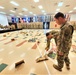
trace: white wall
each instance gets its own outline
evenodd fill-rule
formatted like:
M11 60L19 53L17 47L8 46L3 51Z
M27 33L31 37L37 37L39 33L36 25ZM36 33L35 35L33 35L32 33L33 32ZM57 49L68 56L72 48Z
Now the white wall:
M11 16L7 16L8 22L12 23L12 19Z
M71 14L70 22L71 21L76 21L76 14Z
M6 15L0 14L0 24L4 26L8 25L8 20Z

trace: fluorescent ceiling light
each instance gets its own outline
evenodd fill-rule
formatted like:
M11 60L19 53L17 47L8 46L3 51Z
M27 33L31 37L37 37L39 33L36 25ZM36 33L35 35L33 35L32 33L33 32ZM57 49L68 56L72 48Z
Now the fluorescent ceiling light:
M58 5L60 8L63 4L63 2L59 2Z
M42 12L45 12L45 10L42 10Z
M4 7L2 6L0 6L1 9L4 9Z
M34 13L30 12L28 13L32 14Z
M61 9L56 9L56 11L59 11Z
M76 7L73 8L76 9Z
M10 3L16 6L19 6L19 4L13 1L10 2Z
M4 12L0 12L2 14L7 14Z
M15 11L11 10L9 11L15 13Z
M38 5L39 9L43 9L43 8L40 4L39 7Z
M34 2L39 2L39 0L34 0Z
M24 11L28 11L28 9L24 8L23 9Z
M21 13L19 13L19 15L24 15Z
M69 11L69 13L72 13L74 11Z

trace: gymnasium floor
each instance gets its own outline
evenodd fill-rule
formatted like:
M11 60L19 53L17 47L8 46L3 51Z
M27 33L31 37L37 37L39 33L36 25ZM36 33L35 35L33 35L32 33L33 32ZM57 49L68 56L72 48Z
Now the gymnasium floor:
M44 34L47 31L41 30L32 30L28 29L30 30L24 30L12 32L1 34L0 35L0 64L5 63L3 64L7 64L7 67L0 72L0 75L76 75L76 53L72 52L71 52L75 46L72 46L71 50L70 51L69 58L70 56L71 65L71 69L69 72L66 68L64 64L64 67L62 72L60 72L58 71L53 68L53 64L58 62L55 61L57 60L55 59L53 59L49 58L49 60L38 63L36 63L35 59L39 56L43 54L44 52L44 51L46 44L46 38ZM25 63L21 65L17 68L15 68L15 63L19 61L24 59ZM76 30L73 35L73 45L76 45ZM36 42L29 42L27 41L33 37L33 38L37 38ZM15 41L11 41L12 37L13 38L17 39ZM29 33L28 36L24 35L26 32ZM41 41L40 42L38 45L37 41ZM3 37L3 35L6 35L6 37ZM53 41L53 44L55 44L53 39L52 43Z

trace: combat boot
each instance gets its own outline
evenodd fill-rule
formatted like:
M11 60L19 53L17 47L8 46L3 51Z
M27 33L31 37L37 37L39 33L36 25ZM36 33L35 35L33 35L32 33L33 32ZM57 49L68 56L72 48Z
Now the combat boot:
M53 66L56 70L61 71L63 70L56 65L54 63Z
M69 64L66 64L67 71L68 70L70 70L70 68Z

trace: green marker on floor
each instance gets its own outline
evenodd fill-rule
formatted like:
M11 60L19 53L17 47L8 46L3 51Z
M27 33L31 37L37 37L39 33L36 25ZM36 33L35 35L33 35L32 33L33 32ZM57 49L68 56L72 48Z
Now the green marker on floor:
M0 65L0 72L2 72L8 65L3 63Z
M49 57L53 59L55 59L56 55L55 53L51 53L47 55L49 56Z

